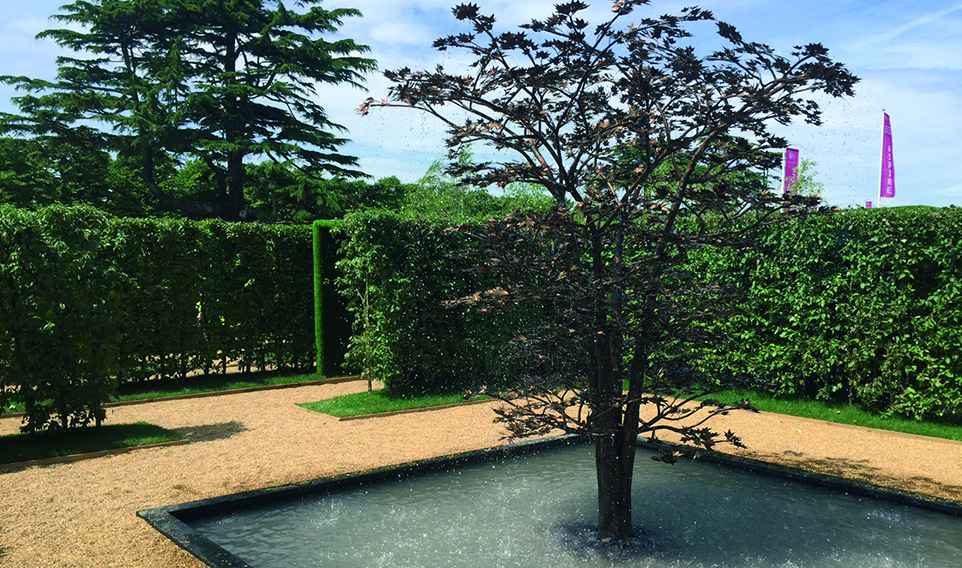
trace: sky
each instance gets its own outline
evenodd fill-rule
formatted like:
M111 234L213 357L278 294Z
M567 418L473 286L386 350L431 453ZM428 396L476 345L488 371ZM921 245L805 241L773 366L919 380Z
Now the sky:
M814 179L824 185L823 197L829 204L847 207L872 201L878 206L881 137L883 108L891 117L894 140L896 198L883 200L882 206L962 204L962 153L962 0L811 0L779 3L772 0L653 0L651 7L637 9L636 15L678 13L682 7L693 4L712 11L717 19L733 24L747 40L768 44L785 55L797 44L820 43L861 80L852 99L827 99L823 105L823 125L817 128L800 123L777 129L806 160L814 161ZM354 110L368 95L378 99L386 96L389 83L379 72L368 75L365 90L344 86L320 86L317 96L331 118L346 128L350 141L341 152L359 157L361 169L375 178L394 175L409 183L418 180L433 162L445 156L444 129L427 115L407 109L377 109L364 118ZM408 66L414 69L431 69L441 61L450 71L467 64L467 60L437 52L430 47L434 39L459 31L448 0L325 0L325 8L350 7L359 9L364 16L346 19L335 37L348 37L371 48L368 56L377 60L381 71ZM61 25L49 19L66 0L0 0L5 15L0 24L0 74L52 79L56 72L55 58L62 51L54 42L33 38L40 31ZM474 0L483 13L496 15L496 31L513 31L519 24L548 15L554 3L542 0ZM17 94L9 87L0 85L0 111L14 111L9 98ZM587 0L595 14L609 14L611 2Z

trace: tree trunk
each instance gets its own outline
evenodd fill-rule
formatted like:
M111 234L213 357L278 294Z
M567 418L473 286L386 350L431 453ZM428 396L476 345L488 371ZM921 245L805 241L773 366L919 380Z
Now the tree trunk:
M632 537L631 507L631 488L637 436L637 410L634 415L634 422L624 413L620 402L624 372L622 357L623 332L620 325L622 304L617 289L612 296L604 295L596 299L596 315L595 326L598 331L589 350L593 366L589 372L592 435L595 441L596 474L598 487L598 535L599 539L626 540ZM592 277L596 280L619 276L620 251L616 251L615 263L610 265L605 257L606 250L601 231L591 230ZM625 424L635 425L626 429Z
M244 173L243 154L239 152L228 152L227 157L228 175L227 191L223 201L226 214L230 221L242 221L246 219L244 188Z
M595 455L598 490L598 537L602 539L625 540L633 536L631 491L636 443L621 427L614 434L595 437Z
M164 205L182 211L192 218L201 219L212 218L220 216L213 208L205 204L198 203L175 197L165 192L156 181L153 157L150 152L146 152L142 159L142 178L153 196Z
M235 74L237 70L238 46L238 34L232 21L226 32L225 43L226 48L224 62L227 81L234 89L229 92L226 98L225 105L228 117L224 131L224 140L230 145L243 146L246 125L242 123L241 101L236 94L237 81ZM245 167L243 162L244 154L243 150L231 150L226 152L227 182L226 193L222 195L224 210L229 221L242 221L246 215L245 208L244 181Z

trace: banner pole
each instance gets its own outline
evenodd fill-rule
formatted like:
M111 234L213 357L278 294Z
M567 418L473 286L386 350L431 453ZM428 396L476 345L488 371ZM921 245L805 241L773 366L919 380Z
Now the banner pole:
M800 164L800 153L798 149L787 147L783 153L783 172L782 181L783 193L787 194L791 193L792 189L798 182L798 172Z
M877 201L877 207L883 207L883 185L882 181L884 178L885 146L885 138L884 117L886 113L886 109L882 108L883 116L882 138L880 148L880 174L879 197Z

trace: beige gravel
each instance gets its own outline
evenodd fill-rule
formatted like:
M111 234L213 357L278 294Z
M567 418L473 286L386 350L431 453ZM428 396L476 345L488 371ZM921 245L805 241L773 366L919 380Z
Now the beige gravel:
M110 423L145 421L183 432L193 443L183 446L143 450L77 462L0 472L0 567L95 567L196 568L203 565L166 539L134 514L138 510L311 479L323 476L493 446L501 443L499 426L493 423L492 403L372 419L344 422L300 408L297 404L364 390L366 383L354 382L112 408L107 415ZM720 418L715 428L736 430L750 448L737 453L962 501L962 443L895 434L768 414L739 413ZM0 434L16 432L19 420L0 419Z

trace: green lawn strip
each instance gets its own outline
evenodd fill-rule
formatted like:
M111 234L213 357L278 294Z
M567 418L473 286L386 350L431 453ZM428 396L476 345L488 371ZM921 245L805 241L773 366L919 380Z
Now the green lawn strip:
M316 374L300 374L296 375L269 373L239 373L227 375L198 376L189 378L185 381L179 380L151 381L121 384L118 390L118 395L112 398L112 402L121 402L192 395L260 387L297 384L323 380L331 378ZM24 409L22 404L11 404L3 413L22 413Z
M318 374L282 375L258 373L244 373L233 375L221 375L189 378L185 381L155 381L125 384L120 386L117 401L129 401L191 395L251 388L296 384L323 380L328 378Z
M144 422L128 424L117 424L103 425L99 427L79 428L66 432L44 432L33 435L23 434L15 434L0 436L0 464L58 457L174 441L184 439L181 434Z
M384 389L367 392L351 394L299 405L307 409L340 418L362 415L383 413L461 403L466 402L462 394L448 394L413 396L399 396Z
M273 373L241 373L228 375L215 375L207 377L192 377L185 381L175 380L127 383L120 386L118 395L112 398L112 402L123 402L194 395L226 391L273 386L289 385L334 379L338 377L327 377L317 374L280 375ZM10 404L2 414L23 413L24 409L22 404Z
M747 398L755 408L762 411L821 420L864 427L953 440L962 441L962 425L957 425L930 421L878 416L855 406L829 403L822 401L802 399L778 398L762 392L739 390L731 390L714 394L708 397L727 404L735 404Z

